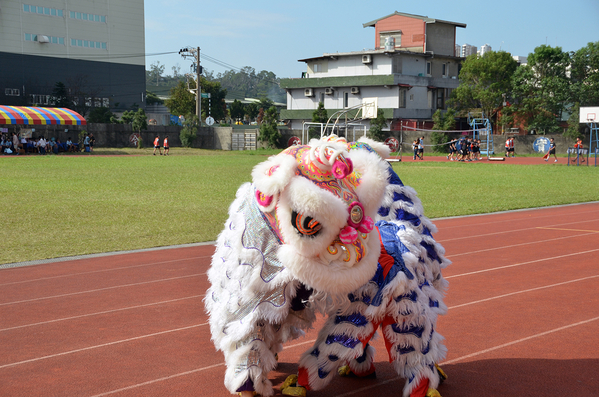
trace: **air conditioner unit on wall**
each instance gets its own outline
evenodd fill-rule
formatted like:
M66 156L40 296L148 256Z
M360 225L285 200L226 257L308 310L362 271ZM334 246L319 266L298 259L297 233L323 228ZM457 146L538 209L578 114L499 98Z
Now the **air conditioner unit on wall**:
M351 94L359 94L360 92L360 88L358 87L351 87Z
M307 97L311 97L314 96L314 93L312 88L306 88L304 91L304 95Z
M332 95L334 91L333 88L325 88L325 94L328 95Z
M368 64L372 63L372 59L371 55L367 54L369 55L362 55L362 63L367 64Z

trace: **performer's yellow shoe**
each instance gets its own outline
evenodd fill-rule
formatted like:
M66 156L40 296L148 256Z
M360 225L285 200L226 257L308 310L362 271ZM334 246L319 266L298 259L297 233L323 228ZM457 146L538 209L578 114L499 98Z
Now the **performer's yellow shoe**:
M348 375L352 372L349 366L350 365L345 365L338 368L338 374L341 376L350 376Z
M252 394L252 396L257 396L257 392L255 391L253 391ZM244 392L239 392L238 395L240 396L244 396ZM249 392L245 392L247 396L247 394Z
M435 364L435 366L439 374L440 378L440 383L446 380L447 380L448 376L446 374L441 368L438 364Z
M282 390L282 394L285 395L290 396L294 396L305 397L307 392L305 388L301 386L291 386Z
M281 393L284 395L306 397L306 388L297 385L298 376L294 374L295 375L289 375L281 386Z
M435 389L430 388L427 390L426 397L441 397L440 393Z
M293 374L288 376L281 386L281 390L282 390L297 383L298 377L296 374Z

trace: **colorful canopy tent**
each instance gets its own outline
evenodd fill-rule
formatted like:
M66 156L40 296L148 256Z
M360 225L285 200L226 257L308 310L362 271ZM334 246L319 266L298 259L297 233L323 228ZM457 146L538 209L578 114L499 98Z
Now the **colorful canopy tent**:
M10 106L0 105L0 125L71 125L86 125L86 121L81 115L74 111L66 108L32 107Z

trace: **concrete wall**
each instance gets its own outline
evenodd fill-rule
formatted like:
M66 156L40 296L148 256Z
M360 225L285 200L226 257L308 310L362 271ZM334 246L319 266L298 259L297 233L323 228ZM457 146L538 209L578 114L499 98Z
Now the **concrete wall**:
M78 142L78 136L80 131L92 132L96 140L96 147L119 148L134 146L129 139L134 132L129 124L113 124L91 123L85 126L59 126L53 125L41 126L7 126L9 134L14 131L18 132L23 128L29 129L34 128L33 137L43 136L47 139L54 137L64 143L70 137L74 142ZM231 150L231 141L232 127L201 127L192 147L215 150ZM144 147L152 147L154 138L159 135L162 142L165 136L169 136L170 147L182 147L179 135L181 126L148 126L147 130L140 131Z

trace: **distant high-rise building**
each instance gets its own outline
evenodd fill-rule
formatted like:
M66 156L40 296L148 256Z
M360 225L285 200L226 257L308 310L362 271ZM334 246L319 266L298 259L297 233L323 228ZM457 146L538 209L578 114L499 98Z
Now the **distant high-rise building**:
M527 63L527 57L521 56L512 56L513 59L520 65L526 65Z
M480 49L478 52L479 55L482 56L486 53L492 51L492 47L490 45L486 44L484 44Z
M477 52L477 48L478 47L467 44L463 44L461 47L461 57L466 57L470 55L478 53Z

